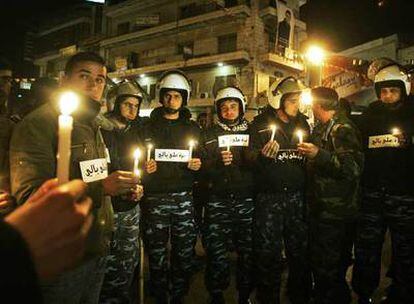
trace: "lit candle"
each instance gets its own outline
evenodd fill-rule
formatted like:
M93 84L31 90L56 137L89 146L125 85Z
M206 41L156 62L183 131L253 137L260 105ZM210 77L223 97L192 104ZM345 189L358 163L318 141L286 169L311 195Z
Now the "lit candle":
M230 140L228 137L226 143L227 146L226 151L229 152L230 150Z
M276 125L271 125L270 127L272 131L270 141L274 141L276 130Z
M400 129L398 128L393 128L391 132L392 132L392 135L400 135L401 133Z
M194 140L190 140L189 143L189 160L193 159L192 158L193 149L195 144Z
M148 144L147 147L147 162L149 162L151 158L151 153L153 146L152 144Z
M134 164L133 171L134 175L139 177L140 176L139 165L139 159L141 155L141 152L139 148L137 148L134 152Z
M77 107L79 103L79 98L75 93L71 92L67 92L62 94L59 101L61 113L58 118L58 140L57 163L57 173L58 183L61 184L65 183L69 181L69 170L71 150L71 135L73 127L73 119L71 114Z
M303 143L303 132L300 130L297 131L297 136L300 144Z

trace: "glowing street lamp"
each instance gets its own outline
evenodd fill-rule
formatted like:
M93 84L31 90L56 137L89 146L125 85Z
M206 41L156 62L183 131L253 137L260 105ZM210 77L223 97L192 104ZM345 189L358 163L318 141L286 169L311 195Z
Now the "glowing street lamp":
M319 46L313 45L314 46L310 46L308 50L307 49L306 57L309 62L310 63L314 65L318 66L322 65L326 56L326 52L321 48Z

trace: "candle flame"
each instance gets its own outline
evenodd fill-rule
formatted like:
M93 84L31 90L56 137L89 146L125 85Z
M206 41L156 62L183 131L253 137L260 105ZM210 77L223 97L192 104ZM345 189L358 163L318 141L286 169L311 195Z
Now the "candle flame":
M392 135L397 135L401 134L401 132L399 128L393 128L392 131Z
M64 92L61 96L59 102L61 113L64 115L69 115L76 110L79 104L79 99L78 95L73 92L68 91L70 92Z
M134 158L136 159L140 158L141 154L141 152L139 148L137 148L134 152Z
M148 144L147 147L147 149L152 149L153 147L153 145L152 144Z
M190 140L189 142L189 146L192 147L194 147L195 143L195 141L194 140Z

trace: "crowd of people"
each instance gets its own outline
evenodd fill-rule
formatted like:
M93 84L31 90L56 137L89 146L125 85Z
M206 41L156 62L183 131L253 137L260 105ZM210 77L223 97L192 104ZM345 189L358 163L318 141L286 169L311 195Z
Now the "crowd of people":
M140 87L128 80L117 83L111 91L115 98L113 109L102 114L102 102L107 81L107 68L103 59L95 53L81 52L68 59L62 81L40 97L22 119L11 119L6 106L12 82L12 68L0 63L0 210L3 218L0 222L0 288L4 297L10 296L18 303L138 303L137 284L143 247L149 262L149 292L157 304L184 303L192 276L199 267L195 255L195 245L199 235L206 253L205 284L211 304L225 303L224 293L231 283L229 252L237 253L236 287L238 303L276 303L280 303L281 283L285 257L288 265L287 296L292 304L312 303L345 304L351 302L351 289L358 295L358 304L373 303L372 297L380 282L382 248L386 231L391 231L392 257L388 273L392 282L382 303L408 304L414 302L414 187L412 175L414 168L414 102L410 96L410 80L403 68L393 62L375 67L374 84L378 99L366 109L357 126L340 105L338 94L329 87L311 88L312 105L303 102L304 91L310 90L294 77L281 78L267 105L250 123L245 118L247 100L240 88L228 85L218 89L214 102L217 119L211 126L203 116L203 129L193 120L187 107L191 96L191 82L183 71L171 70L162 74L157 84L157 96L160 106L152 111L149 118L139 117L139 111L145 97ZM80 105L73 114L74 122L72 136L69 182L60 186L56 179L59 105L57 96L68 89L80 96ZM103 161L108 165L105 171L93 178L85 179L85 169ZM138 147L142 151L139 172L134 172L133 151ZM347 285L346 272L352 264L352 286ZM315 119L312 123L304 110L306 105Z

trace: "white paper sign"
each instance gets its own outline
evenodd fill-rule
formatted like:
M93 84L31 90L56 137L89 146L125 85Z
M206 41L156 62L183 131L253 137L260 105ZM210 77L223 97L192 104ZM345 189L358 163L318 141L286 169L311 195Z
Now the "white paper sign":
M371 136L369 138L369 143L368 147L371 149L389 147L399 147L400 145L398 137L390 134L385 134L387 135Z
M275 160L279 162L303 162L305 158L304 158L303 154L299 153L297 149L280 149L277 154Z
M155 149L155 159L156 161L167 162L188 162L189 160L189 150L171 149Z
M221 148L225 148L228 146L237 146L248 147L249 145L249 135L247 134L234 134L232 135L226 135L220 136L218 137L219 147Z
M97 181L104 179L108 176L108 171L107 160L104 158L99 158L101 159L97 159L86 161L84 161L80 162L80 167L83 181L86 183Z

